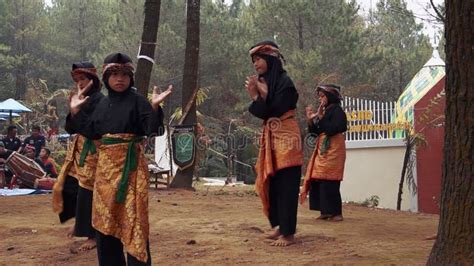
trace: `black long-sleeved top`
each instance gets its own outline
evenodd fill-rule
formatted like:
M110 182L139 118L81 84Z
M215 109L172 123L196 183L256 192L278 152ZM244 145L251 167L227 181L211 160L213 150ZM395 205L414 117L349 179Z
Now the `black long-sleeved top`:
M274 97L271 99L264 100L260 95L256 100L252 102L249 108L249 112L255 116L261 119L266 120L273 117L279 117L285 113L290 110L296 109L296 105L298 100L298 94L292 81L284 72L280 77L277 84L274 89L276 90Z
M98 104L105 96L99 91L95 91L88 95L89 97L88 101L85 103L81 109L81 113L87 117L90 117L94 111ZM75 127L79 126L75 123L67 122L71 119L69 114L66 120L65 130L70 134L72 134L79 133L79 129Z
M8 157L13 153L13 151L5 149L4 152L0 153L0 158L5 160L9 158Z
M321 120L317 118L313 119L313 121L308 125L308 129L310 133L318 135L324 133L329 136L333 136L339 133L343 133L343 132L347 131L347 118L345 113L340 105L334 104L327 107L325 113Z
M43 148L46 144L46 140L44 136L40 135L36 136L30 136L26 138L25 139L23 145L24 148L27 145L31 145L35 147L35 157L39 156L42 146Z
M69 114L66 121L66 128L76 128L77 132L90 139L99 139L105 134L129 133L140 136L161 135L164 133L163 126L163 112L161 108L156 111L153 110L151 105L145 97L140 94L133 88L129 88L126 91L119 93L109 90L109 95L101 99L98 103L93 113L88 117L82 110L73 117Z
M16 137L11 138L7 136L5 136L2 141L5 145L5 148L12 151L18 151L18 150L22 145L22 143L20 139Z

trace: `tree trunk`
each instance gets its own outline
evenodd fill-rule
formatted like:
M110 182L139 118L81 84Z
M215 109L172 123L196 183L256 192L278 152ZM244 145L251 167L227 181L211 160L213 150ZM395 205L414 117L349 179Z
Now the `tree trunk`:
M399 64L398 82L397 86L399 90L397 95L401 95L403 93L405 85L403 78L403 75L404 67L401 60L400 59Z
M23 65L22 65L18 67L17 66L17 70L15 70L15 84L16 88L15 93L15 99L19 100L23 100L25 95L26 91L27 84L26 77Z
M298 40L299 48L300 50L304 50L304 46L303 29L303 23L302 16L299 16L298 21Z
M24 0L19 2L15 0L15 10L16 14L15 23L15 31L21 33L16 36L14 40L15 56L18 58L22 58L19 65L16 66L15 75L15 83L16 87L15 94L15 99L24 99L27 87L27 80L25 63L23 58L25 53L25 42L24 38L25 32L25 13L24 15L25 5Z
M185 58L183 75L182 108L184 117L183 124L196 124L196 109L195 96L198 89L198 78L199 56L200 32L200 0L187 0L187 24L186 41ZM191 188L192 186L193 173L194 169L194 164L183 171L178 170L175 177L171 183L171 187L178 188ZM186 107L190 101L193 101L192 105L186 115L185 111Z
M156 44L160 13L161 0L145 0L144 10L145 16L140 48L139 56L135 78L135 86L141 94L147 96L153 65Z
M474 265L474 118L474 57L473 53L474 19L474 0L446 0L446 23L445 27L446 37L446 71L447 75L446 88L446 96L444 156L442 182L440 218L436 240L428 260L428 265Z
M81 61L86 61L87 59L87 54L86 39L85 41L86 35L85 33L86 21L85 13L86 9L86 4L83 2L81 2L79 8L79 27L77 27L78 31L79 39L80 45L79 43L80 51L80 55Z
M403 190L403 186L405 179L407 169L410 156L412 147L412 144L408 129L405 131L406 137L406 149L405 153L404 158L401 175L399 185L397 200L397 210L401 210L401 206Z

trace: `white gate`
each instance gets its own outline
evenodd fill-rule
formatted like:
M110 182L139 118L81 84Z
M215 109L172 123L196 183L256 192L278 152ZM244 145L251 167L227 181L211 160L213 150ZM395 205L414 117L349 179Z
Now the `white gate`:
M410 122L394 122L397 115L395 105L396 102L387 102L375 101L357 98L345 97L342 104L343 109L346 113L348 121L348 130L345 135L347 141L368 140L375 140L398 139L405 137L405 129L412 127Z

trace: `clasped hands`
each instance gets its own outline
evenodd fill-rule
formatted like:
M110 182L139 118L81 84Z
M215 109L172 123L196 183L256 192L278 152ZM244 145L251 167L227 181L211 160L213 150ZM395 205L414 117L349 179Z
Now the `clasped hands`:
M263 77L257 77L256 75L252 75L247 77L245 83L245 87L251 99L255 101L259 96L266 100L268 93L268 87L267 83Z

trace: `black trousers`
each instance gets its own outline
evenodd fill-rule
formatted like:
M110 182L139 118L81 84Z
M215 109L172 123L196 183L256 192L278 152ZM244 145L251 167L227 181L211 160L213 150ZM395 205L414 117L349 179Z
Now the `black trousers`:
M330 215L334 216L338 215L342 215L342 201L340 191L340 181L322 180L311 180L311 188L309 193L310 205L310 210L315 210L320 211L322 215Z
M140 261L131 255L127 253L127 260L125 260L123 249L123 245L120 240L112 236L105 235L98 231L97 230L96 239L99 266L121 266L130 265L128 266L137 265L151 265L151 259L149 243L147 243L147 247L148 259L146 263Z
M79 187L77 179L73 177L68 175L66 178L63 189L62 193L63 199L63 210L59 215L60 222L63 223L72 218L75 217L76 213L77 197L78 191L78 187Z
M95 230L92 226L92 209L93 191L83 188L79 186L77 194L76 216L74 232L74 235L78 237L82 237L95 238L96 234Z
M299 189L301 177L301 166L285 168L276 172L274 176L270 177L269 192L270 203L269 216L269 220L272 227L279 226L279 230L282 235L286 236L295 234L296 230Z

